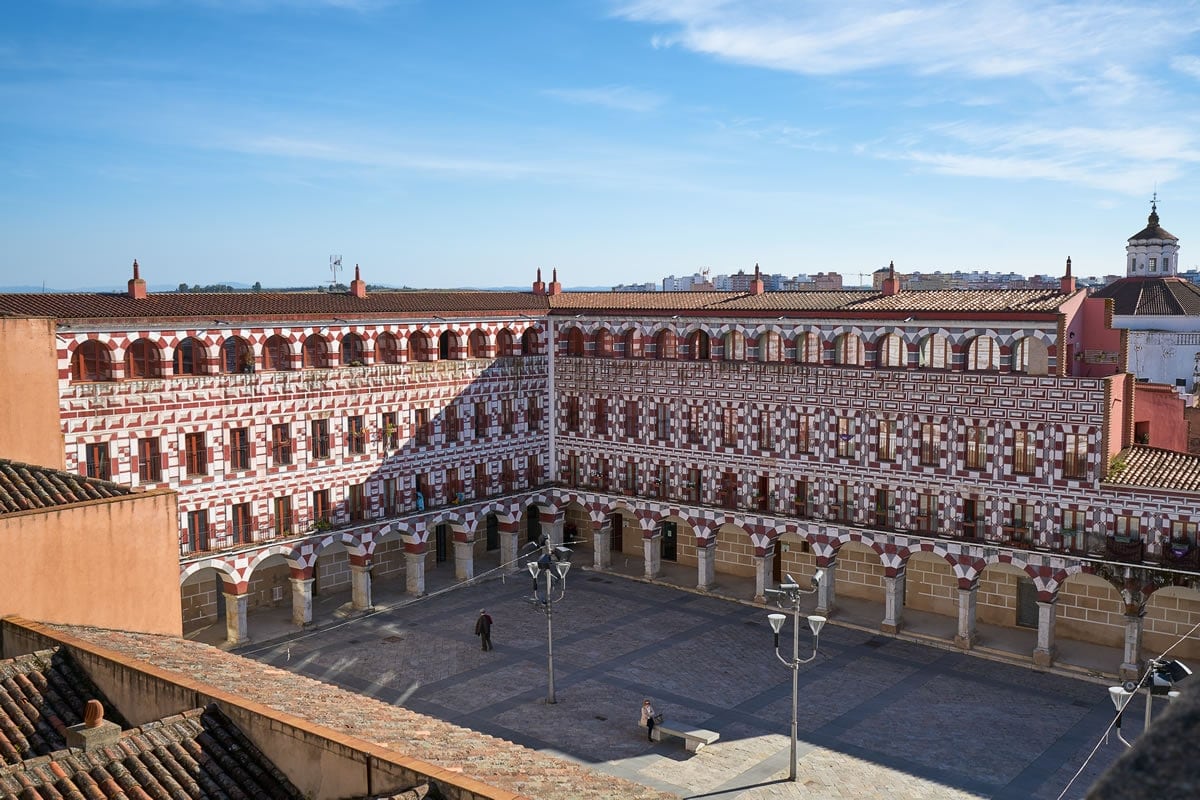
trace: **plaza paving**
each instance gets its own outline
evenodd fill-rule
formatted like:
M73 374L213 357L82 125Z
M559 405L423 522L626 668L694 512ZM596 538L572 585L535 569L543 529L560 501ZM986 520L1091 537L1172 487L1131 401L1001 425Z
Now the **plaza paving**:
M702 798L1057 798L1113 718L1105 683L1045 672L830 623L822 632L820 656L800 671L799 781L787 782L791 704L790 670L775 659L765 608L607 573L575 569L569 577L569 592L554 610L556 704L547 705L546 618L529 603L530 580L524 575L447 587L421 599L375 597L383 610L237 652L302 674L577 762L599 771L687 797ZM721 741L692 755L674 738L650 744L636 722L642 698L650 696L669 722L720 731ZM1097 754L1066 796L1077 799L1122 749L1114 736ZM482 652L472 630L480 607L495 618L495 651ZM1136 700L1123 727L1128 738L1138 734L1142 707ZM790 618L780 643L790 653ZM259 641L269 632L261 621ZM810 640L805 627L802 651Z

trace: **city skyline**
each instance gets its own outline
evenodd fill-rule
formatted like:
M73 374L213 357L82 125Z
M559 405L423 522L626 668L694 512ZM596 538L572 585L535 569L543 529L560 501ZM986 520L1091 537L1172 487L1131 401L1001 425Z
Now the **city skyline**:
M901 273L970 270L1056 275L1069 255L1079 276L1123 274L1125 240L1142 226L1156 190L1163 226L1181 239L1181 272L1200 263L1189 247L1200 200L1195 181L1200 153L1196 3L1079 5L1037 2L940 5L864 2L807 11L783 3L676 0L504 7L475 4L456 14L429 2L376 0L103 0L53 0L14 9L0 43L3 143L0 235L7 241L0 284L122 288L135 257L152 286L235 281L311 286L330 280L329 256L342 254L347 283L357 262L370 283L418 287L523 285L556 267L565 288L633 283L699 272L839 273L850 283L893 260Z

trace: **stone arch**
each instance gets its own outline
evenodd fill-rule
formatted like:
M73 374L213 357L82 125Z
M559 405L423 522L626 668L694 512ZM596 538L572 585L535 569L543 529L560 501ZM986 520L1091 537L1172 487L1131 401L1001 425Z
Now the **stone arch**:
M521 334L521 355L526 356L537 355L541 353L541 330L535 325L531 325Z
M1091 642L1114 647L1123 647L1125 633L1124 620L1125 605L1119 590L1099 576L1080 569L1069 574L1062 582L1057 592L1058 600L1056 607L1056 637Z
M947 333L943 330L922 332L918 349L919 353L918 366L924 369L949 370L953 368L953 348Z
M907 345L902 336L894 332L883 334L875 343L876 367L898 369L907 367Z
M979 591L977 598L976 614L978 622L1012 628L1017 626L1018 600L1018 586L1022 580L1034 578L1027 566L1017 561L1000 560L997 556L986 559L985 565L979 574Z
M111 343L102 342L97 339L86 339L75 346L71 355L71 376L73 382L100 382L113 380L113 360Z
M1012 365L1012 371L1032 375L1049 375L1049 349L1044 341L1038 337L1032 335L1018 338L1013 348Z
M456 330L445 330L437 337L438 355L438 360L453 360L461 357L462 349L462 338Z
M857 332L848 331L840 334L834 339L834 364L841 366L851 366L860 367L865 365L865 348L862 338Z
M623 358L641 358L643 353L643 338L642 333L638 327L634 326L630 326L622 332Z
M785 352L783 337L774 330L766 330L758 335L758 360L763 363L778 363L783 361Z
M944 550L922 548L911 552L905 562L906 585L905 592L905 606L912 609L931 612L947 616L957 617L958 591L960 584L956 559Z
M689 360L707 360L711 359L711 338L709 333L701 327L687 334L687 355Z
M183 631L186 636L223 620L222 608L226 605L222 594L227 586L238 586L240 578L219 558L190 563L180 574L181 608Z
M882 604L884 600L884 589L885 567L878 551L871 543L848 537L843 538L839 537L836 549L837 555L838 582L837 589L839 594Z
M1200 590L1184 586L1165 586L1154 591L1146 602L1143 635L1143 650L1152 653L1161 653L1173 646L1172 656L1194 663L1200 659L1200 641L1191 630L1200 622Z
M965 371L997 371L1000 367L1001 349L996 337L989 332L976 336L967 343L966 350Z
M715 532L716 548L714 554L714 568L715 572L743 576L754 576L754 559L756 549L751 537L751 532L746 528L733 522L727 522L718 526Z

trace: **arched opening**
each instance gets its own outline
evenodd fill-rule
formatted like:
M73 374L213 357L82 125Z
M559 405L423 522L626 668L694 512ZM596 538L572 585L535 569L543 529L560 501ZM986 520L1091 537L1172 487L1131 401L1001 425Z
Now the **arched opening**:
M523 333L521 338L522 350L522 355L528 356L532 355L536 355L540 353L540 334L536 328L530 327Z
M902 368L907 366L907 351L904 341L898 334L892 333L886 335L879 341L877 349L877 366L884 368Z
M885 571L878 554L871 548L863 543L851 540L842 544L837 553L839 578L853 576L852 580L839 580L837 590L839 595L862 601L869 601L873 606L877 604L879 608L872 607L867 616L882 616L882 606L884 602L884 583Z
M240 337L234 336L223 340L221 347L221 369L225 374L253 373L256 365L253 351L248 342Z
M711 357L711 343L709 334L701 330L696 330L688 337L688 349L690 360L709 360Z
M1200 591L1182 586L1168 586L1157 590L1150 597L1145 607L1143 642L1143 651L1149 654L1161 653L1173 646L1172 656L1188 662L1193 669L1200 660L1200 640L1194 635L1188 635L1195 624L1200 621Z
M175 375L203 375L206 358L204 346L199 340L189 337L180 342L175 349L173 363Z
M1048 349L1045 343L1036 337L1024 337L1017 342L1013 355L1013 371L1033 375L1045 375L1049 373L1049 360Z
M966 370L971 371L983 371L998 370L1000 365L1000 347L992 337L985 335L981 335L972 340L968 348Z
M796 355L798 363L819 364L823 363L822 352L822 345L820 337L814 332L807 332L799 335L796 340Z
M112 364L108 347L96 340L87 340L79 345L73 354L71 367L73 380L79 382L89 382L108 381L112 379Z
M758 339L758 349L759 361L765 363L776 363L783 361L783 348L782 337L777 333L772 331L768 331L761 334Z
M294 593L290 579L292 575L291 566L283 556L274 553L257 564L249 577L247 593L247 634L253 641L256 621L260 628L265 623L291 625ZM314 620L316 615L314 607Z
M334 612L338 607L351 600L351 574L348 550L342 542L336 540L325 544L319 551L312 571L313 615L314 621Z
M623 354L625 358L642 358L642 339L641 332L635 328L631 328L625 332L623 339Z
M487 358L487 334L482 330L476 329L471 331L468 337L468 358L475 359Z
M1125 636L1124 603L1119 591L1107 581L1095 575L1079 572L1068 577L1060 587L1055 608L1055 635L1059 642L1059 659L1070 661L1069 653L1064 652L1062 640L1072 640L1097 644L1118 649L1116 658L1120 658Z
M835 364L842 366L863 366L865 358L864 346L861 339L856 333L844 333L835 340Z
M912 554L907 561L905 572L905 606L915 610L929 612L955 620L954 627L947 632L943 631L947 638L951 638L957 633L958 583L953 569L946 559L932 552L921 551Z
M540 508L537 504L530 504L524 510L522 517L522 526L524 533L524 544L539 544L542 531L541 527Z
M597 357L611 358L613 355L613 334L606 328L599 328L594 335L595 351Z
M501 357L511 357L515 355L515 339L511 330L507 328L502 328L497 333L497 355Z
M1029 640L1026 652L1031 651L1036 643L1036 630L1038 622L1037 593L1036 587L1025 571L1019 567L1008 563L998 562L987 565L980 574L977 598L976 616L979 623L1007 628L1019 628L1029 631Z
M435 352L432 346L430 336L426 333L422 331L414 331L409 338L409 351L410 359L419 362L426 362L433 361L435 357Z
M291 349L287 340L279 335L272 335L263 345L263 369L269 371L283 371L291 369Z
M137 340L130 345L125 358L126 378L155 378L161 376L161 354L157 345L149 340L144 338Z
M387 587L403 591L406 581L406 561L404 543L401 533L392 527L388 532L376 541L371 562L372 594Z
M583 357L585 352L584 336L582 330L577 327L572 327L565 332L566 340L566 355L570 357Z
M362 366L365 362L365 346L363 338L355 333L349 333L343 337L341 345L341 354L343 366Z
M949 340L944 334L934 333L928 335L921 340L919 350L919 367L931 369L946 370L951 368L952 362L952 350Z
M385 364L396 364L401 362L399 339L393 334L389 332L383 332L377 338L376 342L377 362Z
M438 338L438 358L441 360L449 360L457 357L460 346L459 338L457 334L451 331L443 331Z
M747 531L736 525L727 523L720 526L716 532L716 546L714 556L714 572L744 577L754 577L754 562L748 556L753 554L754 547Z
M675 360L677 357L677 338L674 332L668 329L664 329L659 331L655 338L656 357L661 360Z
M225 575L213 567L206 567L188 576L181 582L181 603L183 635L187 638L193 639L202 638L206 641L212 639L214 644L225 640L225 600L224 595ZM207 632L208 636L198 636L202 632ZM207 631L211 626L215 630Z
M745 359L745 337L741 332L734 330L726 333L723 338L723 360L728 361L741 361Z
M323 369L329 367L328 346L325 340L319 335L311 335L304 340L302 349L303 369Z

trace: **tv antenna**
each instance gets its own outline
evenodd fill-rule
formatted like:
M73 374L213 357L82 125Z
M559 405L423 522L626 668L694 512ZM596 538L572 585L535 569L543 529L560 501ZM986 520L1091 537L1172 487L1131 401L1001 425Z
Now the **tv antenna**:
M331 288L336 287L338 280L338 273L343 270L342 263L342 256L339 254L331 254L329 258L330 264L329 268L332 275L331 284Z

